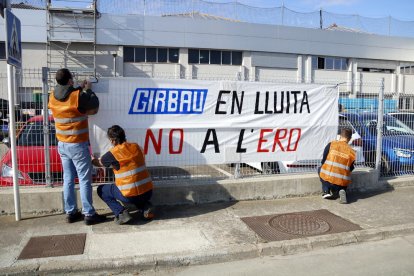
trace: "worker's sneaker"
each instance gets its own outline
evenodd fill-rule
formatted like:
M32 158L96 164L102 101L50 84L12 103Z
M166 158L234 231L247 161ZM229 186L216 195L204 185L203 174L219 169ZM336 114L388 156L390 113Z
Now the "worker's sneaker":
M72 223L82 220L83 216L80 211L75 211L74 213L70 213L66 215L66 219L67 223Z
M340 198L339 202L342 204L347 204L348 202L347 203L346 191L343 189L342 188L339 192L339 198Z
M126 209L116 217L115 218L115 223L119 225L125 224L132 220L132 218L129 213L127 209Z
M150 220L154 219L155 216L152 204L149 202L148 201L145 205L145 206L142 213L142 217L146 220Z
M103 222L106 220L106 216L95 213L96 214L90 215L92 216L85 215L84 220L85 224L87 225L91 225Z
M322 197L324 199L332 199L333 197L333 195L331 193L327 192L323 192Z

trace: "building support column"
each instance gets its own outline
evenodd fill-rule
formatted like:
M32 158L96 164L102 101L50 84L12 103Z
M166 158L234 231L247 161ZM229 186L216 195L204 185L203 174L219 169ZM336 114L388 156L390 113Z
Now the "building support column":
M304 70L303 57L302 55L298 55L297 60L297 83L303 83L303 74Z
M311 83L315 81L313 80L312 79L312 56L308 55L305 59L305 82L307 83Z

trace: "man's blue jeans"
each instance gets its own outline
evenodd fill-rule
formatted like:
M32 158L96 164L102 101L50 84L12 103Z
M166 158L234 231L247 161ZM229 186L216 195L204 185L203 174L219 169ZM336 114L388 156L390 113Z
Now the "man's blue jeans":
M93 206L92 197L92 169L91 158L88 146L88 142L78 143L67 143L59 141L58 144L58 151L61 158L63 169L63 181L64 179L63 187L65 211L68 214L73 213L77 211L77 204L75 188L75 177L78 176L82 206L82 212L86 215L91 215L95 214L95 210Z
M99 196L108 206L112 211L116 217L125 210L124 206L119 203L118 200L124 203L134 204L138 208L136 209L142 210L147 202L149 201L152 195L152 190L140 195L132 197L124 197L118 187L114 184L104 184L106 185L101 185L97 187L97 192Z

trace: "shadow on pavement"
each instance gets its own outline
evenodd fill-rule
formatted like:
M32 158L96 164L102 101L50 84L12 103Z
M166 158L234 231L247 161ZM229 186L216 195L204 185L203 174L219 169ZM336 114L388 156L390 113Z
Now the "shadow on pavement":
M392 186L387 184L383 189L374 191L362 192L353 191L347 194L347 199L348 203L352 203L356 202L361 199L364 199L377 196L378 195L390 192L391 192L395 189Z

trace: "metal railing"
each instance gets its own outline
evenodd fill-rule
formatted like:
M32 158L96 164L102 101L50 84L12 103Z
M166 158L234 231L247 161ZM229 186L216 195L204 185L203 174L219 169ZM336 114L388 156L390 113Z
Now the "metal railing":
M338 131L345 126L353 129L353 137L351 144L357 153L356 167L371 167L380 169L383 176L413 174L414 162L414 113L399 118L401 109L405 112L414 110L406 108L414 105L405 105L406 101L412 98L394 93L385 93L382 102L379 96L384 92L383 82L359 83L359 85L369 86L371 91L378 91L378 94L356 95L341 94L338 105L340 114ZM43 87L45 78L42 82L42 70L23 70L17 74L18 86L17 103L19 103L17 110L18 133L16 140L19 154L18 167L21 186L36 186L43 187L47 184L58 185L62 184L62 168L56 145L55 131L53 122L50 118L45 122L45 118L51 117L41 115L49 113L43 103L47 96L48 89ZM182 179L197 179L214 180L245 177L262 177L266 175L293 173L316 172L321 160L309 160L281 161L275 160L271 162L261 162L242 164L212 164L197 166L166 167L154 166L150 167L153 180L162 181ZM3 143L0 145L1 163L0 186L12 186L10 154L7 145ZM95 183L113 181L113 174L110 169L94 168L93 177ZM339 91L344 90L354 84L331 79L314 81L319 84L330 84L339 83ZM7 138L7 124L8 110L1 110L2 116L2 135ZM199 74L196 79L203 80L215 80L219 81L225 79L222 75L217 74L215 78L212 74L205 75ZM274 79L266 79L267 82L290 84L297 84L297 79L282 79L278 77ZM182 79L186 75L164 74L146 77L163 77L167 75L171 78ZM228 76L230 80L237 81L242 80L237 73L235 76ZM381 143L382 149L377 149L379 138L383 139ZM0 75L1 83L5 83L4 75ZM383 118L383 128L378 126ZM44 145L48 138L50 147ZM392 114L386 116L382 112Z

